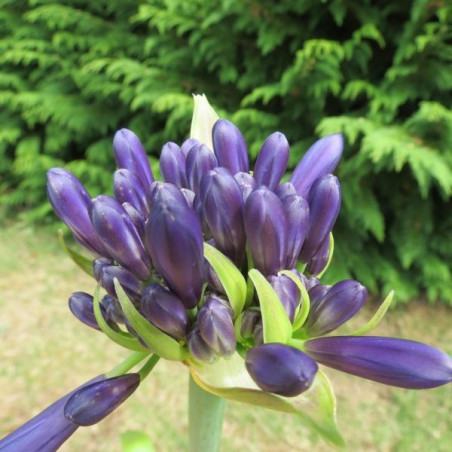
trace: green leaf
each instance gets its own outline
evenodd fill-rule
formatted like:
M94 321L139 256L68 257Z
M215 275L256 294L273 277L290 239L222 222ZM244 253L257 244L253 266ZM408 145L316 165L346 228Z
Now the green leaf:
M221 282L234 312L234 319L242 312L245 302L247 294L247 285L243 276L231 260L214 247L204 242L204 256L212 266Z
M99 296L100 288L101 287L97 286L94 293L93 302L94 314L97 322L102 331L114 342L118 344L127 349L142 352L150 352L146 348L141 345L138 340L129 334L121 331L115 331L108 325L103 316L100 309L100 300Z
M292 326L280 300L271 285L259 271L255 269L250 269L249 275L255 286L258 296L262 314L263 328L264 343L277 342L286 344L292 336Z
M92 260L80 254L67 246L65 242L63 232L60 228L58 231L58 237L61 248L64 250L77 266L90 276L93 277L93 264Z
M116 278L114 280L115 290L124 313L133 328L146 344L148 344L152 351L163 358L175 361L182 361L189 357L187 351L175 340L155 327L139 313L124 291Z
M135 430L131 430L125 432L120 435L123 452L154 452L154 446L151 440L148 435L143 432Z

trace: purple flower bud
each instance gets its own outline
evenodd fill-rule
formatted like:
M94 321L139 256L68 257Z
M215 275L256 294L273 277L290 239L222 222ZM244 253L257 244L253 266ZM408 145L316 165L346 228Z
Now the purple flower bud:
M92 200L90 208L90 216L93 226L102 242L110 255L120 264L134 273L141 279L146 280L150 274L150 262L138 233L132 221L122 206L113 198L104 195L100 195Z
M263 185L250 194L245 204L244 216L245 222L245 229L251 252L256 268L266 275L276 274L277 272L285 267L286 259L287 237L287 221L283 206L281 202L276 195Z
M254 342L256 346L262 345L264 341L263 340L263 323L261 318L256 324L253 332L253 336Z
M99 238L91 223L88 212L91 199L88 193L78 179L71 173L61 168L52 168L47 173L47 196L56 214L69 228L79 243L94 254L107 256L108 253Z
M141 215L144 219L148 215L149 211L147 203L147 199L145 190L141 183L134 173L126 169L119 169L114 174L114 194L116 199L122 204L127 202L131 204Z
M315 142L308 150L296 167L290 179L290 181L296 189L299 195L306 199L312 186L317 179L333 172L337 165L341 157L343 148L343 139L341 134L333 134L322 138Z
M191 332L187 335L187 344L191 355L197 360L203 362L211 363L215 361L217 357L215 353L207 344L202 337L199 330L196 325Z
M180 189L173 184L165 182L157 181L152 184L151 189L150 197L151 211L153 204L161 202L175 202L186 203L186 199L184 195Z
M146 152L143 147L138 137L130 130L124 128L116 132L113 143L115 157L118 168L122 168L127 169L134 173L140 181L146 192L154 181L154 179Z
M144 316L155 326L176 339L183 339L186 335L188 331L189 321L188 315L184 306L180 299L160 284L151 284L146 287L143 294L141 305Z
M320 281L316 278L309 278L308 281L307 288L310 299L310 309L312 314L317 309L319 304L324 300L327 293L331 288L331 285L326 285L320 284Z
M140 238L143 242L145 227L145 219L143 219L148 217L143 217L137 209L128 202L123 202L122 206L127 214L130 218L137 231Z
M175 198L171 198L166 201L155 202L146 225L146 244L156 269L164 279L171 290L180 298L187 309L193 309L198 303L200 298L203 280L203 239L200 221L193 210L189 208L185 201L179 203Z
M259 321L261 321L261 315L260 311L252 309L247 309L249 310L244 311L241 318L240 331L240 335L245 339L252 338L256 327Z
M314 339L306 342L306 352L321 364L367 379L393 386L410 389L424 389L437 387L452 382L452 358L440 350L425 344L408 340L383 337L359 336L336 337L335 336Z
M210 296L203 306L199 310L197 318L197 325L201 336L205 342L214 352L220 356L230 356L236 349L236 342L234 326L230 310L218 297Z
M291 197L298 194L293 185L289 182L285 182L284 184L278 185L274 191L275 193L278 197L283 203L286 198Z
M245 359L245 365L250 375L257 385L264 391L273 393L287 397L295 397L310 388L318 369L316 362L311 359L308 355L297 349L280 343L267 343L248 350Z
M241 191L243 200L246 201L246 200L251 192L253 191L256 186L256 182L254 178L251 174L242 172L239 172L234 175L234 177L238 184Z
M199 144L191 148L186 157L186 172L188 188L198 194L202 178L209 171L218 166L217 160L213 152L204 144Z
M96 424L106 417L134 393L140 383L140 376L136 373L129 373L121 376L110 378L97 382L93 383L74 392L68 400L64 408L64 416L70 421L76 425L81 426L86 426Z
M234 177L224 168L219 168L209 171L203 178L200 188L200 197L202 204L204 217L208 227L219 250L228 256L240 267L244 256L246 240L244 226L244 215L243 211L244 207L241 191Z
M215 154L218 160L219 165L228 169L233 175L239 172L249 172L248 156L245 142L243 136L238 128L228 120L222 119L218 119L215 124L212 131L213 144Z
M176 143L168 142L163 146L159 160L160 166L160 171L165 181L173 184L180 188L187 187L186 170L186 157L184 153Z
M75 292L70 295L68 302L70 310L76 318L86 325L97 330L101 330L100 329L94 315L93 300L92 296L84 292Z
M119 330L118 324L124 324L126 319L123 311L119 301L115 298L109 295L105 295L102 299L100 305L103 310L105 310L105 316L106 320L110 327L111 327L115 330Z
M289 144L284 134L280 132L273 132L264 142L257 158L254 170L254 176L257 186L266 185L269 189L274 190L278 185L287 168L289 157Z
M299 258L303 262L309 262L327 237L332 229L338 215L340 209L341 199L341 191L338 179L334 176L330 174L317 180L312 187L308 197L308 203L310 208L309 225L307 234L301 250Z
M182 188L181 191L186 201L188 206L193 209L195 197L197 195L191 190L186 188Z
M116 278L127 295L132 301L139 302L143 291L143 286L136 278L133 273L124 268L114 265L102 267L100 271L100 279L99 281L102 287L106 290L108 294L114 298L118 298L116 292L114 285L114 279Z
M278 296L292 324L293 323L295 315L296 308L298 307L300 296L298 288L296 285L288 276L284 275L276 276L272 275L267 278L273 288Z
M312 304L305 326L306 331L310 337L317 337L329 333L344 323L352 317L361 309L367 298L367 289L355 280L345 280L336 284L328 290L324 296L315 303Z
M204 262L204 279L206 280L213 291L224 295L226 294L225 290L217 274L209 262L205 259Z
M329 257L330 236L329 234L320 246L320 247L308 263L306 270L309 274L315 276L320 274L324 270L328 263Z
M64 417L64 406L68 400L75 391L72 391L55 402L40 413L5 437L0 440L0 451L5 452L18 452L22 451L33 452L55 452L79 427ZM104 376L99 376L86 383L78 389L91 384L104 378Z
M191 148L195 146L200 144L198 140L193 138L188 138L182 143L181 148L182 151L185 157L186 157Z
M114 261L110 259L106 258L98 258L93 261L93 274L96 281L99 282L101 278L101 272L102 268L106 266L110 266L114 265Z

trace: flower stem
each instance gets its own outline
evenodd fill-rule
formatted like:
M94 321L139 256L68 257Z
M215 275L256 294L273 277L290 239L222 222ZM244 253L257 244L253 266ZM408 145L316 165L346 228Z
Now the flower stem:
M197 385L190 374L189 387L189 438L190 452L198 452L202 451L217 452L220 450L222 428L225 406L225 399L214 395L206 391Z
M135 352L127 358L121 363L116 366L106 374L106 378L110 378L122 375L127 372L133 367L139 363L147 357L151 353L147 352Z

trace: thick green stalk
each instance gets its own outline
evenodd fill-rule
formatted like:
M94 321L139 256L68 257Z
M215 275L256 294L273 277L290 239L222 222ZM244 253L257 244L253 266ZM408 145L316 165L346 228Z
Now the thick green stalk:
M189 389L189 440L190 452L218 452L220 449L223 419L225 407L225 399L214 395L204 390L196 384L190 374Z

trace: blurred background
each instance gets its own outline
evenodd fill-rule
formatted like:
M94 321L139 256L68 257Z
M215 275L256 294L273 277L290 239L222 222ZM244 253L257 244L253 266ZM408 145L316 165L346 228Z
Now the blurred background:
M0 0L0 310L0 337L5 347L0 351L0 437L65 391L114 365L125 353L76 322L68 313L65 299L75 290L93 291L93 286L60 251L53 233L58 226L45 195L45 173L50 167L63 166L77 175L93 195L112 191L112 140L115 130L125 126L139 134L155 168L161 148L169 140L179 143L188 136L192 111L192 93L205 93L219 114L233 121L242 129L252 155L256 155L264 138L276 129L284 133L291 144L291 170L317 137L342 131L346 145L337 173L343 187L343 205L335 230L336 251L325 281L353 277L367 286L375 298L395 289L397 306L377 333L423 340L451 352L452 256L452 4L442 0L381 1L361 0L97 0ZM339 422L352 450L404 451L452 449L451 391L446 387L426 393L390 389L331 372L339 397ZM76 436L63 450L119 451L118 435L129 427L149 431L159 450L178 450L186 446L186 381L172 365L157 367L155 376L118 415ZM227 414L224 450L278 451L282 448L324 450L297 419L232 403Z

